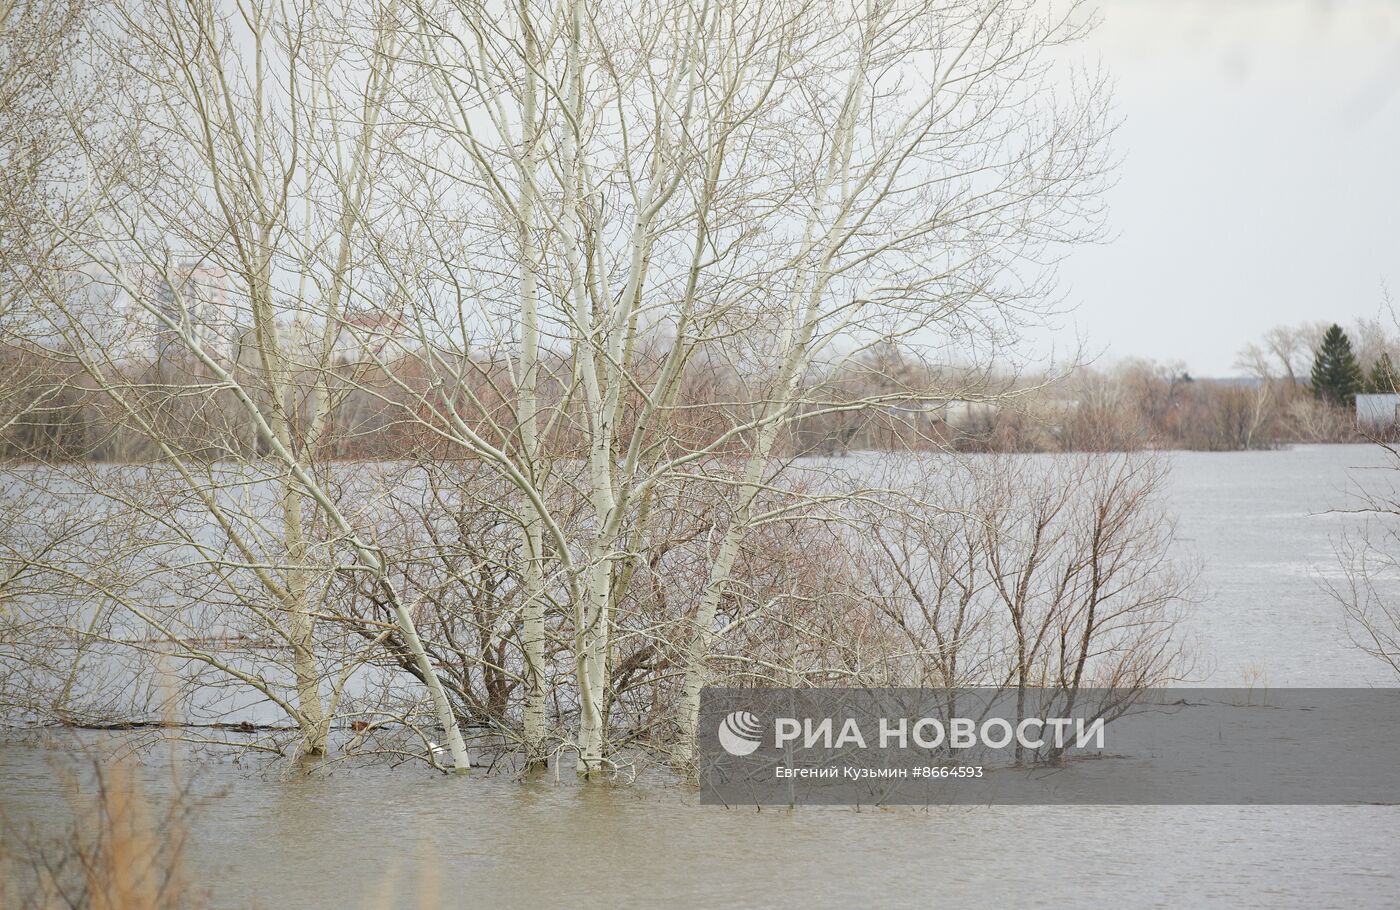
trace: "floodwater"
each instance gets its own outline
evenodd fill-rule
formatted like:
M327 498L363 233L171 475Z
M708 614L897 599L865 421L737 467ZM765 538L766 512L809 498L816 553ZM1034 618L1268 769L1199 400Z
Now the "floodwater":
M221 907L686 907L941 906L1288 907L1395 906L1400 889L1400 807L1032 807L754 810L700 807L690 789L659 780L624 786L579 786L568 777L519 782L501 774L446 778L414 769L354 769L309 776L207 759L180 765L201 803L189 835L189 867ZM1276 452L1174 454L1171 495L1183 551L1201 561L1203 598L1188 622L1200 658L1197 683L1319 687L1393 685L1388 670L1355 648L1321 582L1336 577L1333 543L1355 519L1326 511L1346 504L1349 489L1391 484L1379 451L1365 446L1305 446ZM0 811L41 828L61 825L67 803L53 772L61 758L33 743L0 744ZM143 768L148 792L158 796L172 786L166 759L157 755Z
M1174 453L1170 505L1177 516L1180 547L1200 561L1203 602L1191 611L1203 682L1223 687L1246 684L1305 687L1390 686L1398 683L1389 667L1359 650L1350 640L1338 606L1328 595L1324 585L1344 579L1334 547L1344 533L1358 533L1364 520L1336 511L1355 505L1358 491L1400 491L1400 474L1379 447L1360 445L1312 445L1271 452Z

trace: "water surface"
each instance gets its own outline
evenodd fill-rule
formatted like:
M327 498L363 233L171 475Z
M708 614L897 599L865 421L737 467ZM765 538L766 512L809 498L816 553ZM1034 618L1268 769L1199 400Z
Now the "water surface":
M769 810L700 808L691 790L657 779L628 786L582 787L565 778L518 782L498 774L446 779L415 769L355 769L310 776L208 759L182 767L202 803L190 835L190 864L222 907L411 907L420 905L508 907L716 906L963 906L1268 907L1395 906L1400 885L1400 807L1013 807L870 810L831 809ZM1391 485L1380 452L1365 446L1305 446L1276 452L1175 454L1169 499L1179 518L1182 552L1201 560L1203 598L1188 620L1200 657L1196 681L1215 685L1348 686L1393 684L1384 668L1355 648L1318 580L1336 575L1333 540L1357 520L1328 512L1359 486ZM11 817L53 829L66 815L51 751L29 741L0 746L0 808ZM148 789L158 796L172 787L164 758L157 754L144 769Z

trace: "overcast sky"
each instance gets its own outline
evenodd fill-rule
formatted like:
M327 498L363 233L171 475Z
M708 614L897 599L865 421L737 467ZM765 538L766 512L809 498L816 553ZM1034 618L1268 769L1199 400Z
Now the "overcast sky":
M1135 356L1182 362L1197 376L1233 375L1236 351L1274 324L1307 320L1347 320L1380 312L1386 283L1400 308L1400 0L1102 0L1102 24L1085 49L1090 62L1101 61L1116 81L1115 103L1123 122L1115 144L1122 161L1119 181L1108 197L1112 240L1101 246L1076 250L1061 270L1068 302L1078 307L1062 319L1061 339L1083 336L1104 362Z

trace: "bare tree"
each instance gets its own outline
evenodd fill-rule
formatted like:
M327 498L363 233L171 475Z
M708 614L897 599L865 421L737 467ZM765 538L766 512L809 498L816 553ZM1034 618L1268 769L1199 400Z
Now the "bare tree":
M1352 502L1337 512L1361 518L1361 525L1344 532L1335 542L1335 554L1344 575L1340 581L1322 580L1323 586L1342 609L1353 641L1359 647L1400 674L1400 613L1394 597L1395 586L1400 579L1400 567L1395 554L1400 551L1400 499L1389 484L1372 483L1364 476L1353 493ZM1383 476L1400 467L1400 450L1390 441L1375 440L1384 453L1386 466L1375 473L1367 472L1370 477Z
M1252 343L1241 351L1235 364L1261 380L1284 380L1292 390L1305 383L1314 350L1328 324L1321 322L1306 322L1292 326L1281 325L1268 330L1258 343Z
M1124 452L1036 457L981 456L965 462L941 459L934 470L909 461L892 465L891 486L908 492L883 498L870 514L872 537L879 547L865 558L875 602L906 643L907 684L954 688L975 686L1024 690L1050 686L1070 695L1087 686L1135 690L1168 683L1187 671L1177 626L1191 595L1194 571L1173 553L1174 527L1161 502L1167 467L1163 455Z
M1056 53L1091 24L1079 2L656 2L635 6L521 2L499 9L466 0L332 5L258 0L115 0L94 43L116 97L98 123L72 122L82 174L55 186L61 205L26 219L57 251L41 285L42 319L15 332L15 344L76 372L160 470L123 473L74 464L64 476L115 508L110 564L157 553L134 585L104 586L100 595L147 631L141 647L154 659L163 646L205 678L259 694L296 723L301 751L320 754L352 678L371 666L421 685L456 769L469 765L462 726L481 722L520 743L531 766L566 748L586 775L609 769L613 719L639 716L643 689L664 707L680 757L693 743L700 689L715 676L713 658L777 611L800 608L813 628L832 628L818 594L783 573L758 583L759 552L804 553L836 546L829 530L799 544L782 533L830 527L860 490L813 483L792 470L790 441L801 421L913 412L950 398L949 370L900 368L958 350L969 368L1006 344L1052 302L1048 262L1065 245L1096 235L1110 124L1101 78L1061 72ZM371 424L414 456L409 467L348 467L335 462ZM873 666L874 638L818 648L800 673ZM233 655L206 633L214 603L224 632L260 642ZM685 566L689 597L657 588L670 564ZM837 387L836 378L874 369L884 380ZM80 585L70 562L53 558L46 570ZM381 702L384 716L413 713Z
M613 617L652 511L671 483L701 469L725 504L685 650L679 727L691 737L722 601L762 490L774 486L782 466L773 461L786 426L813 412L807 378L815 368L832 373L870 347L930 332L985 341L1044 289L1016 280L1012 267L1048 244L1082 238L1103 168L1104 115L1097 82L1063 106L1034 90L1048 79L1046 51L1081 35L1085 20L1075 7L1040 13L1021 3L892 6L651 4L635 17L577 3L557 7L526 4L493 18L471 3L422 7L411 78L393 106L432 165L406 177L393 210L411 215L412 231L387 218L374 244L385 272L408 300L432 395L415 395L410 411L446 443L485 461L520 490L526 507L518 518L529 552L541 554L529 585L557 576L569 593L579 697L578 765L585 772L604 766ZM710 357L742 376L742 399L727 403L727 423L709 439L681 446L672 429L687 409L676 397L687 375ZM592 511L583 534L571 534L548 509L558 458L577 456L589 464L579 482ZM899 389L817 406L818 411L855 411L935 393ZM472 376L502 363L500 408L473 392ZM574 451L547 444L564 427L580 437ZM538 389L546 381L560 391L545 405ZM545 378L542 348L557 368ZM734 444L743 457L716 459ZM448 234L437 225L472 225Z
M322 753L329 723L320 686L326 674L315 652L314 573L339 568L369 574L393 604L403 646L415 654L457 768L467 767L467 755L450 704L424 653L408 606L391 590L379 550L352 527L345 509L331 499L318 464L328 421L337 399L332 363L354 266L354 215L371 191L378 114L395 57L392 8L340 19L323 7L289 10L274 5L242 4L227 9L193 3L115 4L98 42L119 88L109 124L75 133L86 171L62 218L48 223L65 256L46 298L60 343L46 348L49 357L69 357L151 443L220 541L211 547L186 528L177 532L216 573L245 575L235 596L260 624L269 622L290 652L296 697L276 700L300 725L304 752ZM277 512L252 514L228 503L229 492L262 481L279 490ZM189 647L186 652L270 695L266 679L214 658L206 648ZM265 453L271 465L229 473L207 465L219 457L243 464ZM335 544L313 559L311 529L320 522ZM339 80L367 70L357 92L344 91ZM107 481L95 476L88 486L103 493ZM192 438L191 416L206 428ZM355 42L356 25L370 38ZM226 423L229 408L241 419Z

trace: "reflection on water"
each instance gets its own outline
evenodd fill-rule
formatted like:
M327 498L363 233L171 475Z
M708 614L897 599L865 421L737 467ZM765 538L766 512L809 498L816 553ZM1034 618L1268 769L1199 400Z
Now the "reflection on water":
M569 779L520 782L479 773L460 780L414 770L358 769L314 776L253 772L229 761L205 762L189 769L204 801L191 836L191 862L223 906L370 908L386 886L393 906L415 907L419 889L434 887L445 905L507 907L716 906L959 906L1394 906L1400 808L1003 807L855 812L849 809L731 810L698 807L693 791L661 781L622 787L580 787ZM1183 547L1203 561L1204 600L1191 617L1213 685L1262 679L1275 687L1389 684L1384 670L1349 645L1337 612L1311 574L1332 561L1331 539L1346 523L1323 510L1342 503L1348 484L1390 482L1382 475L1349 473L1348 468L1382 463L1368 447L1321 446L1262 453L1176 455L1171 489ZM0 746L0 806L8 816L57 826L65 811L50 752L34 744ZM156 760L146 769L149 793L168 792L170 777Z

